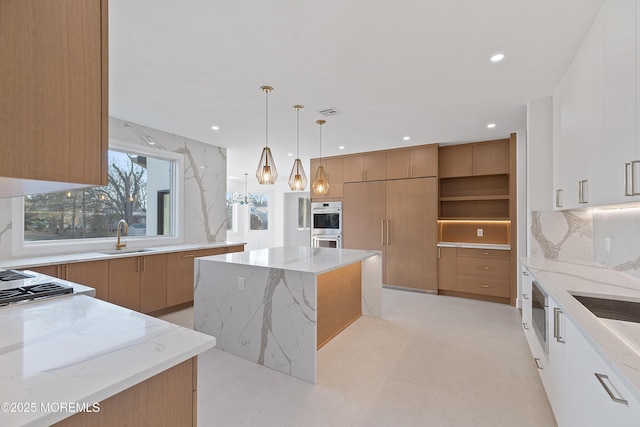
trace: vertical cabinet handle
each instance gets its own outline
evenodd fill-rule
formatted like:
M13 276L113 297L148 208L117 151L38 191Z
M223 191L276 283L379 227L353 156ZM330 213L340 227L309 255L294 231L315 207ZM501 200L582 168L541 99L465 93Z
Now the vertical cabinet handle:
M384 236L384 227L385 219L381 220L381 245L383 246L385 245Z
M640 160L635 160L630 162L630 167L631 183L630 188L631 186L631 195L636 196L636 195L640 195L640 193L636 188L636 183L635 172L637 168L637 165L640 164Z
M588 203L588 180L581 180L580 182L579 180L578 203L580 204L584 204Z
M624 188L625 196L632 196L633 194L633 188L630 188L629 181L629 174L632 173L631 164L632 163L625 163L624 166Z
M564 190L560 189L557 189L556 192L556 201L555 206L558 207L563 207L562 192Z
M565 343L563 336L562 338L560 319L560 315L564 313L563 312L562 310L556 307L554 307L554 337L558 343Z
M64 275L64 280L69 280L69 266L67 265L65 265L63 266L65 274Z
M386 245L389 246L390 244L389 234L390 224L390 220L387 220L386 235Z
M628 401L622 397L618 391L610 380L608 376L604 374L595 373L594 374L609 396L613 402L624 404L628 406ZM613 392L612 389L617 393L620 397L616 396Z

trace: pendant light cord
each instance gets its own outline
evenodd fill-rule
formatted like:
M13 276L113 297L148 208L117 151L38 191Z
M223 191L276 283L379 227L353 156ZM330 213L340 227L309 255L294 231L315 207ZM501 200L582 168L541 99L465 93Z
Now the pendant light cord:
M265 98L266 102L265 111L265 126L266 130L265 143L265 147L268 147L268 100L269 90L265 90Z
M298 108L296 108L297 114L297 157L295 158L299 159L299 113L300 109Z

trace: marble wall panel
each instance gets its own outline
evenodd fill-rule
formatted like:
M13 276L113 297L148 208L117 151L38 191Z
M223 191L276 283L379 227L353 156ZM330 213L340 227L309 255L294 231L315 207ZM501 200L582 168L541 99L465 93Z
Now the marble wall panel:
M594 260L601 263L612 269L623 272L636 277L640 277L640 208L633 208L629 209L617 209L597 211L593 212Z
M578 260L593 261L593 220L591 211L553 211L549 212L531 212L530 246L530 257L542 257L557 260Z
M175 152L184 156L184 243L190 243L213 242L226 240L226 197L227 173L226 164L227 160L226 149L115 118L109 117L109 131L110 139L143 146L147 149Z
M281 269L212 262L205 259L196 259L196 275L194 297L194 320L196 330L216 337L218 349L312 383L316 383L316 276L312 273L286 271ZM238 290L238 277L244 278L244 290Z

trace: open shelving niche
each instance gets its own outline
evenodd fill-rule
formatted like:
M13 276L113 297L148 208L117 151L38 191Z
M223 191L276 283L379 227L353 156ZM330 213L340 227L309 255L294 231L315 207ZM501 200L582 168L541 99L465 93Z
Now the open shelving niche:
M477 220L509 220L509 174L501 174L497 175L440 178L440 195L439 199L440 209L439 219L444 220L454 219Z

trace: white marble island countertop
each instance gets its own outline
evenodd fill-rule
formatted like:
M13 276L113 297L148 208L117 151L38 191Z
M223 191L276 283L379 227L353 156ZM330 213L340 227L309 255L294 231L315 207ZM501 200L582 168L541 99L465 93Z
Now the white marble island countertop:
M640 323L598 318L572 296L574 295L589 296L640 302L640 280L624 273L611 270L600 264L576 261L557 261L535 258L521 258L522 263L530 270L539 284L546 290L568 317L572 319L577 328L603 359L620 377L639 402L640 400Z
M378 252L361 250L326 248L298 247L289 246L254 250L206 257L205 260L258 267L273 268L309 273L321 274L361 261L379 254Z
M47 426L74 414L63 411L54 412L42 409L48 404L72 403L92 405L166 370L214 346L216 338L83 295L50 299L26 304L18 304L0 308L0 401L4 405L0 414L0 426L14 425ZM29 411L25 411L25 404L29 405Z

